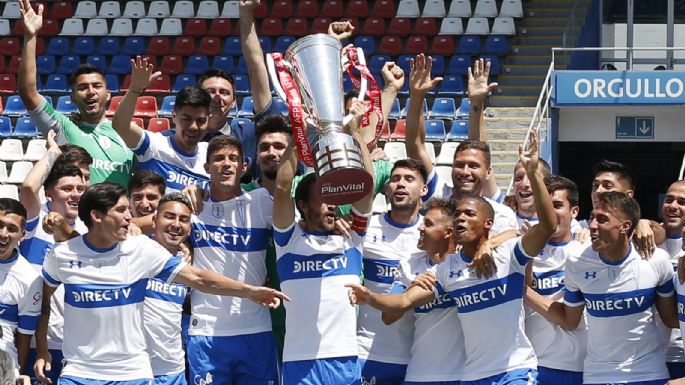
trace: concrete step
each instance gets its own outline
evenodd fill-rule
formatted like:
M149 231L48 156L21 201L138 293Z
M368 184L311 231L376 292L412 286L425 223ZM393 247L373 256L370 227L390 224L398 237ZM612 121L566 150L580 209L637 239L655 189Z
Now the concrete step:
M537 100L537 96L519 96L501 95L497 95L491 97L490 105L494 107L535 107Z
M524 117L520 118L486 118L486 124L489 130L502 130L523 129L527 129L530 123L530 117Z
M503 74L498 77L498 82L502 88L520 86L538 86L542 87L542 83L545 79L538 76L530 75L515 75Z
M568 15L565 17L542 17L538 16L526 18L521 26L525 28L538 27L556 27L563 26L565 27L568 22Z
M528 45L524 44L518 45L514 45L512 48L512 52L519 55L550 55L551 58L552 47L559 47L563 44L559 44L541 45Z
M534 108L528 108L516 107L510 108L502 107L498 108L488 107L486 110L486 119L499 118L517 118L528 119L532 118L534 112Z
M518 151L518 146L522 144L522 140L489 140L488 142L490 146L491 152L510 151Z
M488 136L489 140L511 140L524 141L527 131L527 126L524 128L519 128L497 129L488 128Z
M493 163L515 163L519 161L519 155L518 150L514 151L499 151L491 153L491 158Z
M547 65L551 62L552 58L551 51L547 54L539 55L522 55L524 54L513 55L509 56L508 65ZM556 61L561 64L565 64L564 57L561 57Z
M522 35L516 37L514 41L514 46L534 46L538 45L551 46L560 46L563 42L562 36L540 36Z
M544 64L534 65L511 65L507 64L504 68L504 73L514 75L533 75L540 76L542 81L546 75L548 71L549 67L549 63ZM557 69L562 69L565 67L556 62L555 67Z

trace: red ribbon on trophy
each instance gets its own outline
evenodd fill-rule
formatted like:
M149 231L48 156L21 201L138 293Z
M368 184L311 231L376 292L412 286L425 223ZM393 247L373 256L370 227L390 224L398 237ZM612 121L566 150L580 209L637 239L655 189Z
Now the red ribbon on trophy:
M352 47L346 47L345 52L351 65L347 67L348 74L355 88L361 89L361 79L353 72L353 66L367 81L367 88L364 95L358 95L362 101L366 95L371 100L371 105L367 105L367 112L364 116L362 122L362 126L369 125L369 119L368 115L373 111L378 117L373 140L366 145L370 148L374 147L381 134L384 122L382 108L381 95L381 91L380 87L366 65L360 62L356 48Z

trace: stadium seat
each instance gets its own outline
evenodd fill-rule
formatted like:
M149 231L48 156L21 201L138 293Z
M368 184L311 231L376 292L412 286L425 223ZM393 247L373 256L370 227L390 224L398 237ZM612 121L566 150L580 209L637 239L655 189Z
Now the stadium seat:
M402 119L406 118L408 110L410 103L410 98L406 98L404 106L400 112L400 116ZM424 99L423 112L424 117L428 117L428 105L427 100Z
M107 22L105 19L94 18L89 20L86 28L85 35L90 36L105 36L109 34Z
M184 56L189 56L195 54L195 39L191 37L184 36L180 36L175 39L173 47L171 51L171 54L179 55Z
M119 79L118 75L114 74L106 74L105 77L107 83L107 87L110 92L115 93L119 92Z
M400 17L391 19L386 35L394 35L398 36L405 37L410 35L412 31L411 20L408 18L398 18Z
M213 56L220 55L222 47L221 46L221 39L217 37L211 36L204 36L201 40L198 48L196 52L201 55Z
M451 36L435 36L432 41L430 50L431 54L436 55L445 55L445 56L453 54L455 51L455 47L454 38Z
M96 54L101 55L112 56L116 55L120 53L120 42L118 37L103 37L100 41L96 50Z
M11 184L4 184L0 185L0 196L17 200L19 200L18 187L17 185Z
M212 20L208 31L211 36L225 37L230 35L232 32L232 25L230 19L221 18Z
M487 35L490 33L490 29L488 19L483 17L473 17L469 19L465 32L465 33L469 35Z
M432 74L435 76L440 76L445 73L446 66L445 65L445 60L444 56L440 55L431 55L432 61Z
M39 33L40 36L46 37L50 37L58 35L60 31L60 24L57 20L48 18L44 18L42 27ZM15 36L19 36L21 31L21 35L23 35L23 23L16 23L13 31Z
M33 163L29 161L17 161L12 164L11 170L8 177L6 182L12 184L21 184L25 180L28 173L31 169L33 167Z
M103 18L108 18L112 19L116 18L121 17L121 9L119 1L104 1L101 5L99 10L98 17Z
M168 74L162 74L152 80L146 90L146 92L151 93L169 93L171 89L171 85L170 78Z
M472 16L472 10L471 5L469 0L452 0L447 16L447 17L451 17L468 18Z
M418 18L420 15L419 5L417 0L400 0L396 14L397 17L403 17Z
M104 55L90 55L86 58L86 62L96 67L102 71L106 71L107 67L106 59Z
M47 48L46 53L50 55L63 55L67 52L69 52L69 39L64 37L54 37L50 39Z
M439 166L435 167L436 174L438 175L441 180L444 180L449 187L453 187L452 172L452 167L451 165L449 166Z
M471 57L468 55L454 55L451 59L447 71L449 73L454 74L462 76L466 75L468 71L468 67L470 67L472 63L471 62Z
M45 75L50 74L55 72L56 68L56 63L55 56L51 55L41 55L36 58L36 66L38 74Z
M26 115L27 111L21 99L18 95L12 95L7 98L5 103L5 107L3 111L3 115L12 117L16 117ZM14 91L16 93L16 87Z
M420 16L424 17L438 18L442 18L446 16L445 1L443 0L428 0L424 5L422 15Z
M409 74L410 72L410 62L415 56L416 55L407 54L398 56L394 63L399 66L404 72L405 74Z
M145 42L144 38L137 36L130 36L125 39L121 53L132 56L139 55L145 55Z
M370 15L372 17L382 18L387 19L395 17L395 5L394 0L375 0L373 7L371 10Z
M325 0L322 6L322 10L321 14L327 17L335 18L336 19L344 17L344 6L342 0Z
M497 6L495 0L478 0L472 17L493 18L498 16Z
M5 5L3 12L1 17L7 19L19 19L21 16L21 14L18 2L6 2Z
M239 58L237 67L236 67L234 72L237 74L243 74L247 75L248 74L248 70L246 61L244 56L240 56Z
M131 73L131 57L128 55L116 55L113 56L107 71L108 73L124 75Z
M445 132L445 125L443 120L435 119L430 119L425 121L425 137L426 141L437 141L441 142L444 141L446 133Z
M122 15L123 17L134 18L142 18L146 16L145 5L143 1L127 1Z
M86 56L91 55L95 53L95 43L94 38L90 37L78 37L73 40L72 47L70 53L74 55Z
M468 118L470 109L470 102L469 98L462 98L459 109L457 111L457 118L459 119L464 118Z
M12 125L11 120L9 117L5 116L0 116L0 137L5 138L11 136L12 130Z
M390 141L390 125L388 120L386 120L381 130L381 133L379 137L379 141L383 142L387 142Z
M212 68L216 68L221 69L225 71L230 74L234 72L234 68L233 57L229 55L218 55L213 58L212 64Z
M17 56L12 56L9 63L6 67L5 72L9 74L17 74L18 72L19 65L21 60L21 56L19 55L15 55Z
M240 108L237 115L239 118L250 118L254 116L253 98L251 96L248 96L244 97L240 106Z
M191 86L196 85L196 79L194 75L190 74L181 74L176 77L172 90L173 93L177 93L185 87L187 86Z
M186 64L186 73L192 74L199 75L203 74L209 67L209 60L207 56L203 55L193 55L188 58Z
M452 124L451 128L446 138L447 141L459 141L463 140L468 139L468 135L469 121L467 120L454 120Z
M136 124L139 127L144 129L144 120L141 118L137 117L133 117L132 119L131 117L131 122Z
M70 18L64 21L61 30L60 35L67 36L80 36L84 34L84 29L82 19ZM1 30L0 34L2 34Z
M499 17L495 19L492 29L492 33L498 35L516 35L516 29L514 19L510 17Z
M0 55L0 74L3 74L7 72L6 69L6 67L5 56Z
M373 213L376 214L380 214L384 213L388 211L388 204L386 198L382 193L379 193L375 195L374 200L372 205Z
M56 111L68 116L78 111L78 107L72 102L70 95L63 95L58 98L57 103L55 109Z
M222 53L227 55L236 56L242 56L242 53L240 39L239 37L228 37L225 41L222 49Z
M175 1L171 17L184 18L190 18L195 17L195 14L193 2L188 0Z
M20 46L19 39L15 37L8 37L0 39L0 55L8 55L6 56L19 55L20 53Z
M330 17L320 17L313 20L312 25L310 32L311 33L327 33L328 29L328 27L334 20Z
M209 0L204 0L199 3L197 11L195 17L205 19L212 19L220 17L219 6L217 1Z
M462 35L464 31L463 30L463 26L461 18L455 17L449 17L442 20L440 29L439 34L442 35Z
M318 2L313 0L299 0L297 6L297 8L295 13L295 17L304 18L310 18L312 19L318 17Z
M287 104L279 97L275 97L272 99L274 103L278 108L282 116L288 116L289 112L289 108Z
M77 4L76 9L74 13L74 17L85 19L91 19L97 17L96 1L78 1Z
M385 144L383 149L390 162L395 162L402 159L406 159L407 157L406 149L404 143L396 142L389 142ZM403 140L405 139L400 139Z
M283 32L282 20L279 18L264 18L262 22L260 30L260 36L280 36Z
M274 52L281 52L281 53L285 52L290 45L296 40L296 38L292 36L281 36L276 39L276 40L274 48Z
M446 119L453 120L456 115L456 106L453 98L445 97L439 97L434 100L433 104L429 113L429 118L434 119Z
M6 36L11 34L12 32L10 28L10 20L8 19L0 19L0 36ZM19 36L20 36L17 32L12 35ZM16 23L16 25L20 24L21 23Z
M382 36L387 33L385 19L381 18L377 18L369 18L365 19L364 25L363 25L361 33L366 35L377 36Z
M454 74L448 74L443 77L443 81L441 83L438 88L438 96L443 97L452 96L461 96L465 94L465 92L463 76Z
M503 0L501 4L500 12L499 13L499 17L503 17L520 18L524 17L524 14L522 6L521 0Z
M399 101L396 97L392 105L391 110L388 114L388 119L392 120L396 120L400 118L400 103Z
M50 17L57 20L63 20L72 17L74 12L73 5L73 1L60 1L58 2L54 2L51 8L50 13Z
M393 131L390 137L391 140L404 140L406 135L406 120L402 118L396 121Z
M435 160L436 156L434 143L431 142L436 141L443 141L441 140L436 139L431 141L424 142L424 146L427 152L429 157L432 164L435 164ZM436 132L437 134L437 130L436 128Z
M456 52L459 54L464 54L475 55L479 54L481 47L480 37L468 35L463 35L460 40Z
M379 74L384 66L385 62L392 61L392 57L388 55L373 55L367 63L369 68L371 72L375 74Z
M488 54L497 55L506 55L509 51L509 45L507 41L506 37L497 35L490 35L486 40L483 51Z
M400 55L403 51L401 38L398 36L384 36L381 40L380 45L378 51L381 54L385 54L395 56Z
M450 170L453 163L455 151L459 143L451 142L448 136L448 142L443 143L441 147L440 151L436 158L436 165L450 166ZM451 176L448 176L447 180L451 180ZM452 127L454 127L457 122L455 121Z
M207 35L207 20L203 19L194 18L186 20L185 27L182 34L195 37L202 37Z
M123 96L112 96L107 110L106 112L106 116L110 118L112 117L118 108L120 103L123 98Z
M162 24L159 31L159 35L172 36L177 36L182 35L182 21L178 18L165 18L162 22Z
M415 35L432 36L436 35L438 31L437 26L436 19L432 18L418 18L416 22L413 33Z
M5 161L21 161L24 156L22 141L19 139L3 139L0 145L0 160Z
M162 100L162 103L158 113L159 118L160 117L171 117L172 115L176 97L175 95L167 95L169 96L165 96Z
M306 35L308 32L308 24L307 19L295 17L296 18L289 18L286 25L284 33L288 35L296 36L300 37Z
M239 1L235 0L228 0L230 1L225 1L222 10L221 17L224 18L229 18L238 19L239 17Z
M237 74L232 77L234 77L235 87L235 92L239 95L246 95L250 93L251 92L250 88L249 79L247 75Z
M158 31L157 24L157 20L153 18L140 18L138 21L136 26L135 35L140 36L153 36L157 35Z
M145 118L152 118L157 117L157 107L156 98L152 96L139 96L136 102L134 113L134 117Z
M163 56L169 54L170 50L170 42L168 37L152 37L149 42L146 53L150 55Z
M134 31L133 28L133 24L132 19L126 18L118 18L113 20L112 26L109 35L112 36L128 36L132 35Z
M21 137L32 138L38 136L38 131L31 117L21 117L17 119L13 136Z
M486 62L490 62L491 64L490 75L499 75L501 72L501 64L499 58L495 55L482 55L482 57Z
M41 89L42 92L47 93L66 93L70 92L67 76L63 74L49 74L45 83Z
M167 1L152 1L149 6L147 17L158 18L167 18L171 16L171 12L169 4Z
M376 50L374 37L370 36L366 36L362 35L363 36L357 36L354 40L354 46L362 48L366 56L367 55L371 55L375 54Z
M407 40L406 49L403 51L409 54L416 54L423 53L427 52L429 47L427 38L424 36L410 36ZM442 38L441 36L437 38ZM437 52L440 54L445 54L441 53Z
M149 120L147 128L148 131L153 132L162 132L170 129L170 122L168 118L162 117L156 117L158 118L153 118Z
M287 19L288 18L293 17L293 6L292 1L288 0L278 0L271 3L271 10L270 17L275 18Z

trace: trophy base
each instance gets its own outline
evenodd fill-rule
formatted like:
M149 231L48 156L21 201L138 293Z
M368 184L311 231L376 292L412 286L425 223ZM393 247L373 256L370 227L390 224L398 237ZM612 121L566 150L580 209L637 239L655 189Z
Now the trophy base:
M372 176L364 169L355 167L343 167L331 170L322 175L319 175L315 184L315 192L322 202L332 205L336 205L349 204L357 201L366 195L374 188Z

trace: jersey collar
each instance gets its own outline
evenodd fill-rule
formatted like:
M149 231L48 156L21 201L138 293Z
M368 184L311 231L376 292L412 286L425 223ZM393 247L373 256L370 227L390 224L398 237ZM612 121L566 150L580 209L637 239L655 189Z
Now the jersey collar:
M601 261L606 264L616 266L620 265L627 260L630 256L633 250L633 246L630 243L628 252L619 260L615 261L606 260L601 254L602 253L598 253L598 255Z
M403 224L393 221L391 217L390 212L388 212L384 214L384 218L386 221L388 223L394 227L399 228L409 228L415 226L418 222L420 218L417 214L415 220L410 223L406 224Z
M9 259L5 260L0 260L0 264L10 264L14 262L18 259L19 254L17 249L16 248L13 252L13 254Z

